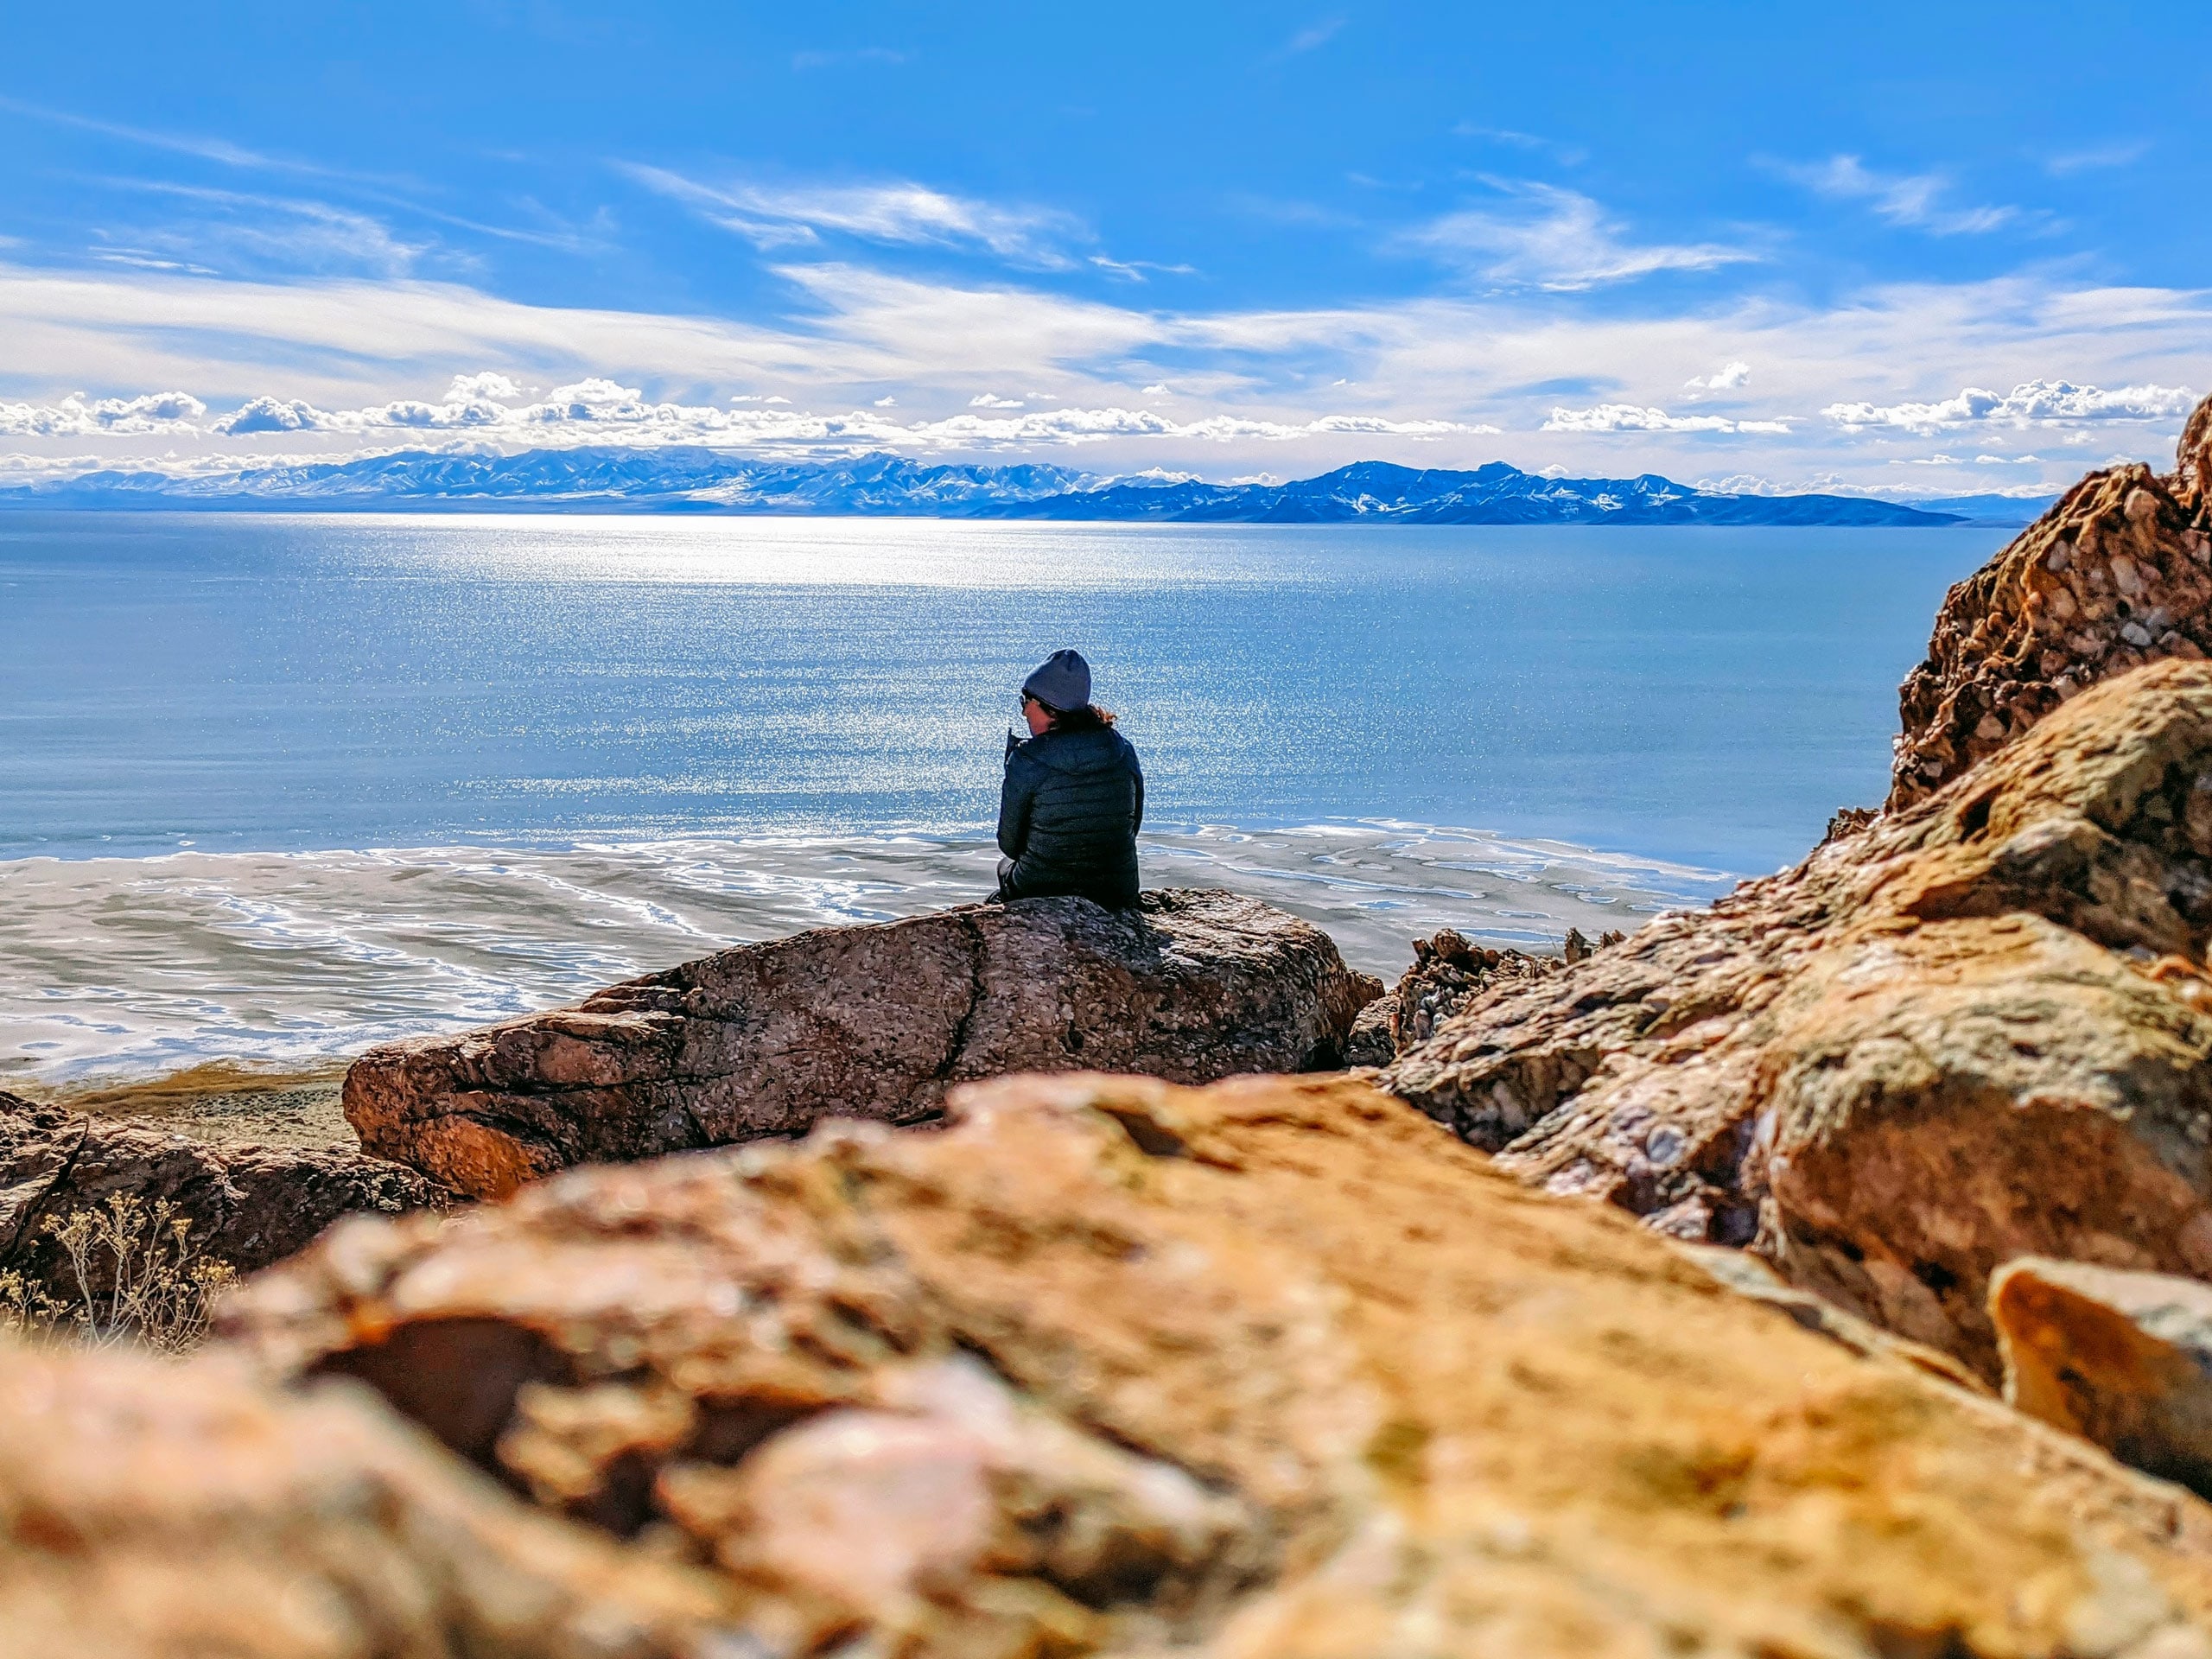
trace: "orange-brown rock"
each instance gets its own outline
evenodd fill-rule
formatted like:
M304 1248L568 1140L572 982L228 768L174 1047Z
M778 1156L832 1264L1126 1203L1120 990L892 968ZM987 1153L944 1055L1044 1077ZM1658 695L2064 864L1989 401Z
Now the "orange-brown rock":
M1426 939L1413 940L1414 961L1394 989L1390 1030L1395 1050L1402 1050L1425 1040L1456 1013L1497 984L1544 978L1564 966L1564 958L1535 957L1516 950L1478 947L1454 930L1446 929ZM1572 930L1569 938L1579 944L1582 936ZM1586 945L1573 956L1578 960L1588 952Z
M1196 1084L1237 1072L1312 1070L1338 1065L1357 1012L1382 992L1380 982L1347 969L1325 932L1278 908L1217 890L1147 892L1139 908L1115 912L1071 897L965 906L878 926L823 929L728 951L601 991L577 1006L457 1036L373 1048L346 1075L343 1108L368 1152L406 1162L471 1196L501 1198L525 1181L578 1162L620 1160L803 1131L825 1115L911 1122L932 1115L954 1084L1007 1072L1103 1066Z
M204 1257L251 1272L302 1249L340 1214L441 1207L454 1196L409 1167L357 1153L246 1145L213 1147L143 1125L92 1116L0 1093L0 1267L72 1298L80 1291L45 1224L76 1211L101 1209L113 1198L168 1205L175 1218L189 1224L192 1244ZM111 1260L95 1253L93 1288L105 1291Z
M1991 1310L2004 1357L2005 1399L2018 1409L2099 1443L2129 1465L2182 1482L2202 1494L2212 1491L2212 1285L2172 1275L2131 1272L2026 1256L2005 1264L1992 1280Z
M2212 1653L2212 1508L2066 1437L1879 1352L1863 1357L1739 1295L1618 1213L1530 1192L1415 1113L1348 1078L1241 1078L1193 1091L1140 1078L1016 1077L959 1091L942 1134L829 1124L806 1141L572 1172L455 1220L353 1221L250 1287L232 1312L232 1340L279 1374L359 1376L546 1506L590 1518L651 1552L713 1560L741 1601L748 1654L1185 1655L1211 1659L1496 1655L1521 1659L1854 1659L1920 1654L1963 1659L2202 1659Z
M2212 1274L2212 984L2202 969L2212 924L2212 665L2171 660L2092 689L1939 794L1822 846L1794 871L1743 886L1707 912L1670 915L1550 979L1491 990L1385 1072L1386 1084L1546 1191L1609 1199L1675 1236L1757 1245L1792 1281L1901 1334L1962 1356L1993 1381L1999 1363L1985 1304L1989 1274L2005 1259L2031 1253L2163 1272Z
M164 1659L184 1655L253 1659L709 1659L725 1592L712 1581L551 1520L512 1497L358 1389L322 1389L302 1397L279 1395L218 1358L170 1362L125 1351L35 1351L0 1342L0 1652L13 1659Z
M2195 412L2183 434L2177 473L2162 478L2138 463L2091 474L1975 575L1951 589L1939 613L1927 656L1901 688L1902 732L1896 742L1890 810L1921 800L2015 738L2084 688L2164 658L2201 660L2212 652L2212 518L2208 517L2206 452L2212 448L2212 398Z

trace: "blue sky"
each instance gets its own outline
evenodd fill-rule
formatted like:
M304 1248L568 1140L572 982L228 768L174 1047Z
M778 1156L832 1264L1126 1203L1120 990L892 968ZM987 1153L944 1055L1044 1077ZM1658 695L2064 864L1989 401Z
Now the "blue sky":
M2115 455L2165 461L2190 397L2212 387L2212 218L2202 208L2201 115L2212 103L2212 12L2201 6L1144 4L1100 7L478 4L35 6L16 0L0 73L0 479L130 462L190 469L416 447L691 442L792 454L886 448L926 458L1048 460L1103 473L1160 467L1221 478L1301 475L1358 458L1538 468L1920 493L2054 486Z

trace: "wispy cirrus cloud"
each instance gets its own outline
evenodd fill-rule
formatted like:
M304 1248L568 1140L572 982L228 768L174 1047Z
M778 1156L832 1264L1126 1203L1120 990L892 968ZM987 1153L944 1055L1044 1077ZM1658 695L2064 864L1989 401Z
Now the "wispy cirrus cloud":
M2096 145L2050 156L2044 162L2045 169L2055 176L2064 177L2085 172L2126 167L2146 156L2152 146L2148 139L2137 139Z
M296 271L361 271L389 276L407 275L434 245L429 240L409 240L373 214L316 200L154 181L109 181L115 187L179 203L188 211L185 218L133 227L126 263L167 252L185 265L207 270L209 263L245 262Z
M1450 128L1453 136L1523 150L1547 153L1564 166L1577 167L1588 159L1588 151L1584 146L1563 143L1546 137L1514 129L1492 126L1470 120L1462 120Z
M0 94L0 111L29 119L93 133L138 145L237 168L323 177L341 176L332 168L270 155L220 138L159 131L128 124L94 118Z
M1663 271L1698 271L1758 260L1763 256L1747 248L1710 243L1637 242L1624 224L1608 215L1598 202L1580 193L1535 181L1486 181L1507 199L1496 207L1471 207L1445 215L1395 238L1395 245L1462 265L1491 283L1553 291L1570 291L1626 282Z
M1341 14L1319 20L1296 31L1278 50L1277 56L1298 55L1317 49L1336 36L1345 26L1347 18Z
M1821 410L1823 416L1847 429L1889 428L1922 435L1974 425L2017 428L2057 427L2097 423L2160 421L2186 415L2196 402L2196 394L2185 388L2146 385L2107 389L2062 381L2039 380L2018 385L2005 394L1969 387L1944 400L1879 405L1866 402L1835 403Z
M1777 170L1816 194L1832 199L1866 201L1877 216L1891 224L1940 236L1986 233L2021 223L2026 216L2020 208L2007 205L1955 206L1951 200L1955 187L1951 179L1942 173L1887 174L1870 169L1857 155L1839 154L1815 164L1777 164Z
M708 183L659 167L621 162L618 169L645 187L688 207L766 250L820 245L826 232L878 244L977 247L1013 262L1043 269L1068 270L1078 264L1061 246L1066 241L1090 239L1081 220L1056 210L1008 207L949 194L910 181L774 186L748 181Z

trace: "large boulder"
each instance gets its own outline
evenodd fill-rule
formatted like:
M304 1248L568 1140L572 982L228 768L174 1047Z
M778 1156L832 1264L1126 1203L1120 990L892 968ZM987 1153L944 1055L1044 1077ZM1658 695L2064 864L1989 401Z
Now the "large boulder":
M143 1234L158 1205L172 1222L187 1223L191 1253L246 1273L296 1253L341 1214L442 1208L455 1196L411 1168L359 1154L248 1145L214 1147L141 1124L84 1115L0 1092L0 1272L10 1272L66 1302L111 1289L116 1257L105 1247L84 1252L89 1283L83 1284L51 1226L87 1211L105 1215L117 1199L128 1205L146 1244L163 1243Z
M1796 869L1744 886L1706 912L1672 914L1544 980L1491 989L1388 1069L1385 1084L1545 1191L1605 1198L1681 1238L1756 1245L1789 1280L1905 1336L1961 1356L1993 1381L2000 1369L1985 1302L1989 1274L2002 1261L2030 1253L2153 1271L2212 1275L2212 983L2202 968L2212 925L2212 664L2169 660L2086 691L1939 793L1825 844Z
M803 1131L825 1115L908 1122L932 1115L955 1084L1014 1071L1105 1067L1197 1084L1237 1072L1302 1071L1338 1065L1356 1014L1382 986L1348 969L1325 933L1285 912L1223 891L1147 892L1138 909L1116 912L1073 897L969 906L882 925L825 929L727 951L609 988L577 1006L457 1036L372 1049L346 1075L344 1109L368 1151L403 1160L473 1196L503 1197L524 1182L579 1162L621 1160Z
M302 1396L270 1391L235 1364L211 1357L180 1363L125 1351L37 1351L0 1341L0 1653L22 1658L167 1659L185 1655L254 1659L669 1659L712 1652L723 1594L714 1582L561 1523L519 1503L355 1387L327 1386Z
M1901 690L1902 733L1896 741L1891 809L1920 801L2009 742L2081 690L2157 659L2212 656L2212 527L2206 487L2212 480L2212 398L2196 410L2183 435L2177 472L2163 478L2138 463L2091 474L1974 575L1951 589L1939 612L1926 660L1910 672Z
M575 1171L451 1221L353 1221L245 1290L230 1313L230 1340L278 1377L358 1377L508 1482L647 1551L715 1562L740 1600L742 1653L1184 1654L1197 1659L1318 1659L1371 1655L1954 1656L1957 1659L2204 1659L2212 1653L2212 1507L1863 1341L1861 1355L1743 1295L1617 1212L1530 1193L1404 1106L1347 1078L1237 1078L1195 1091L1141 1078L1014 1077L957 1092L942 1134L827 1124L805 1142Z

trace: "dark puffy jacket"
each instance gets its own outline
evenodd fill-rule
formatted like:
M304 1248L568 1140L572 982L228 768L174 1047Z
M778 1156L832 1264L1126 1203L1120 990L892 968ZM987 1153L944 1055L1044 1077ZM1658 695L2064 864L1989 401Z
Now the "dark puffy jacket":
M1001 893L1008 899L1069 893L1088 897L1111 909L1135 906L1140 890L1135 838L1143 817L1143 780L1136 753L1111 727L1072 730L1053 730L1017 743L1009 736L997 835L998 844L1012 864L1002 874Z

